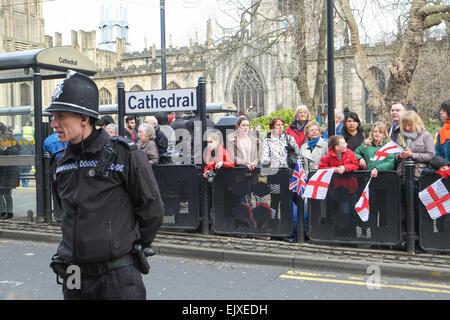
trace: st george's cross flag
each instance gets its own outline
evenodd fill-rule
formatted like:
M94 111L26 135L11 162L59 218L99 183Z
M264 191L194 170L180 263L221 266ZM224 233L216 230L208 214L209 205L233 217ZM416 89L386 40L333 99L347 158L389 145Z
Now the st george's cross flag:
M370 178L365 188L364 189L362 194L355 206L355 210L362 221L366 222L369 218L369 211L370 213L369 204L369 185L372 178Z
M369 159L372 161L377 161L385 159L389 154L394 153L399 153L405 150L393 141L389 141L389 142L378 150L376 152L373 158Z
M290 190L297 193L300 197L302 197L305 190L307 181L305 173L302 166L302 164L300 158L297 162L297 163L293 172L291 180L289 186L289 190Z
M442 183L442 179L440 179L419 193L419 197L422 202L427 210L432 220L434 220L444 215L447 215L450 211L450 195L444 184Z
M307 184L305 190L304 194L304 198L318 199L322 200L326 198L327 193L333 173L334 173L334 169L319 169L310 179Z

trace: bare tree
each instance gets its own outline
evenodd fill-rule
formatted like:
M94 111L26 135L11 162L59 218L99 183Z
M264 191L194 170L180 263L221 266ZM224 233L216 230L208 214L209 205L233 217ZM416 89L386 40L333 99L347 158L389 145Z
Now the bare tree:
M294 50L291 61L283 61L286 69L294 70L293 80L298 90L302 102L307 105L312 113L316 113L325 80L326 32L326 0L315 1L311 0L293 0L279 1L281 8L270 8L269 13L264 7L264 0L254 0L246 7L242 7L242 1L232 0L227 0L228 5L240 7L240 14L237 23L238 27L232 30L221 25L219 20L215 23L222 29L224 34L213 42L208 55L208 63L210 68L214 68L217 64L225 61L238 50L246 47L252 49L253 57L265 54L278 55L284 45L288 42ZM310 79L315 77L309 77L308 63L311 59L316 60L316 73L313 90L310 90Z
M388 120L389 110L393 99L404 99L408 97L408 93L419 61L419 56L424 44L425 31L430 28L438 25L448 18L450 11L450 5L446 5L440 0L431 1L423 0L413 0L407 1L408 11L407 29L403 32L399 26L398 43L397 49L395 50L390 69L390 76L387 84L385 93L382 95L373 76L368 67L367 59L360 41L359 29L353 14L352 9L348 0L337 0L342 11L342 15L349 28L355 67L357 73L368 93L368 105L374 115L381 119Z

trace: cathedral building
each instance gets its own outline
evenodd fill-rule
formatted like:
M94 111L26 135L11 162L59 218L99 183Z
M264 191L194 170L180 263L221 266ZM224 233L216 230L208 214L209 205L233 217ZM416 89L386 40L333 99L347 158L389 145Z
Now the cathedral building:
M205 76L207 81L206 91L207 103L225 101L234 103L240 111L244 111L251 105L259 113L267 115L276 110L285 109L293 109L302 103L293 78L297 63L292 39L288 37L281 38L278 43L263 53L253 46L244 45L237 48L220 63L213 63L214 57L218 55L221 46L212 41L212 29L211 22L206 22L208 28L203 41L192 41L185 47L173 47L169 41L166 51L166 69L167 89L196 87L199 76ZM124 81L126 91L157 90L161 89L161 51L154 44L139 52L129 52L128 33L133 31L128 29L126 7L120 5L112 8L103 8L98 31L72 31L70 46L88 57L97 66L97 73L93 78L98 85L101 105L117 104L117 81ZM44 26L42 2L38 0L32 0L12 5L13 0L1 0L2 6L0 13L0 53L49 47L62 45L62 36L59 32L52 36L44 35ZM344 27L335 18L335 72L336 108L341 111L345 107L358 113L362 121L373 122L372 116L365 103L367 98L353 65L353 58ZM33 86L30 82L0 84L0 107L25 106L32 105ZM389 59L384 46L367 47L370 67L383 91L387 80ZM286 0L262 0L261 9L266 16L284 14ZM267 22L256 19L242 33L248 39L259 36L267 27ZM50 102L56 82L48 80L43 85L43 107L47 106ZM315 54L308 54L309 86L313 86L315 78ZM11 118L0 117L0 121L13 125L22 125L31 117L22 116ZM327 103L327 85L325 82L319 108L326 111ZM278 21L270 28L284 28L283 21ZM289 20L289 11L285 15ZM264 41L272 41L269 37Z

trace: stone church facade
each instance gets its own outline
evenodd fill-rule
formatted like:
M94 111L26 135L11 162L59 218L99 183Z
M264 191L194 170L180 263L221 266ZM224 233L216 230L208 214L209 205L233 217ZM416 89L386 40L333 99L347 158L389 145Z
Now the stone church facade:
M199 76L205 76L207 80L207 103L223 101L233 102L241 112L252 106L260 113L267 115L276 110L289 108L293 109L302 103L293 79L296 57L292 57L293 45L289 40L280 43L265 54L257 54L254 48L244 46L234 51L226 60L212 66L210 60L216 49L211 40L211 26L209 22L204 43L190 43L188 47L174 48L170 44L166 50L166 70L167 88L179 88L196 87ZM89 57L97 67L97 73L93 78L99 87L100 105L117 104L117 81L124 81L126 91L155 90L161 89L161 52L154 45L139 52L127 52L125 39L116 39L115 52L98 48L96 31L72 31L70 46ZM62 46L62 37L59 32L52 36L44 35L44 21L42 17L42 2L37 0L26 1L19 5L11 5L12 0L1 0L3 6L0 12L0 53L13 51L56 46ZM344 36L337 33L335 43L341 44L335 53L335 72L336 108L341 111L345 107L358 113L362 121L372 121L371 114L365 108L365 92L353 66L353 56ZM0 84L0 107L32 105L32 83ZM388 72L388 58L384 47L368 47L366 51L371 69L378 79L381 89L386 84ZM43 106L48 106L56 81L46 81L43 87ZM261 7L268 12L277 8L283 0L264 0ZM309 84L313 86L315 71L314 56L310 54L309 73ZM26 115L13 120L0 117L0 121L22 125L27 119ZM325 108L327 104L326 83L320 104ZM258 21L255 21L251 32L258 32Z

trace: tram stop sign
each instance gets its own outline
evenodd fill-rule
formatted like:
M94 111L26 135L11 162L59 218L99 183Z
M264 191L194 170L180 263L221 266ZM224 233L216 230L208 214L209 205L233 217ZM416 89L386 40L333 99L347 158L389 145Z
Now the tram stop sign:
M159 112L163 111L170 112L174 112L197 111L197 88L184 88L182 89L158 90L125 92L125 110L126 114L135 114Z

